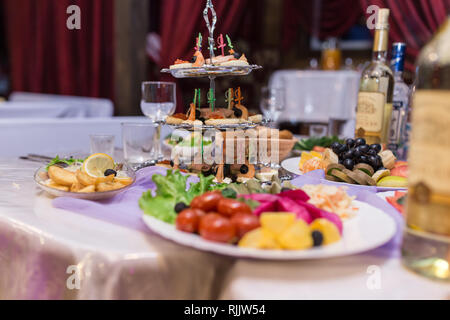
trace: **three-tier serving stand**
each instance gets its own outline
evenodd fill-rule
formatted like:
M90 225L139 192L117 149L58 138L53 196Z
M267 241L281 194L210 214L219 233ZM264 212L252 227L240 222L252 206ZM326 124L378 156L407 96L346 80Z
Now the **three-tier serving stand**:
M209 78L210 82L210 92L212 96L208 98L215 101L215 81L217 77L245 76L250 74L253 70L262 69L262 67L258 65L236 66L218 66L213 64L213 58L215 57L214 48L215 44L214 33L217 21L217 16L213 5L212 0L207 0L203 15L209 33L208 38L208 44L211 64L206 64L202 67L198 67L174 69L162 69L161 73L169 73L174 77L179 79L188 78ZM268 122L264 121L261 123L242 123L234 124L210 125L203 124L202 126L190 124L168 125L177 129L182 129L191 131L198 130L203 131L213 129L218 130L223 132L230 129L246 130L254 128L259 125L263 125ZM210 22L209 14L211 12L212 19Z

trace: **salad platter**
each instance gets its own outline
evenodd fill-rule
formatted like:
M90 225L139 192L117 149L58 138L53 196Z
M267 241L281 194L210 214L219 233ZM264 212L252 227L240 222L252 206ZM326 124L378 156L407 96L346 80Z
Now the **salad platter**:
M156 190L145 193L138 202L143 212L143 221L155 233L179 244L210 252L236 257L244 257L257 259L278 260L322 259L350 255L373 249L386 243L395 235L397 228L392 217L378 209L348 196L342 188L326 186L306 186L300 189L288 183L283 184L283 189L275 189L263 183L258 187L255 182L243 184L214 184L213 176L207 177L201 176L198 183L187 184L187 177L176 171L168 170L166 175L156 174L152 179L156 186ZM331 198L336 213L329 212Z

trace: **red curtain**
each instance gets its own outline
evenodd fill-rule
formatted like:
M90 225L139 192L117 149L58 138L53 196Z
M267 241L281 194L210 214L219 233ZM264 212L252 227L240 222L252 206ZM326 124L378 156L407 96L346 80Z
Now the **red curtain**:
M109 0L41 0L37 1L23 0L3 0L4 6L11 75L12 90L98 97L113 98L113 1ZM66 26L66 21L70 15L66 11L68 6L77 4L81 10L81 30L69 30Z
M445 20L450 11L450 0L361 0L361 6L364 12L366 12L366 8L371 5L376 5L382 8L388 8L391 10L390 27L390 42L406 42L407 46L407 50L406 69L410 70L414 70L415 61L420 50L430 39L437 29Z
M208 34L206 24L203 18L203 11L205 7L206 1L192 0L163 0L161 10L161 40L162 44L161 53L161 67L167 68L178 58L186 60L190 60L194 53L195 39L200 31L203 35L203 53L206 58L210 56L207 52L207 38ZM232 38L236 30L238 23L242 18L249 3L249 0L214 0L214 7L218 19L214 34L216 39L219 34L227 34ZM181 103L180 93L178 92L179 97L177 105L177 112L182 112L186 108ZM169 75L162 75L162 79L170 81L176 81Z
M355 24L362 14L361 8L359 4L359 0L316 0L312 1L284 0L283 48L286 50L293 44L296 38L299 24L311 34L316 36L323 40L328 37L338 37L345 33L349 28Z

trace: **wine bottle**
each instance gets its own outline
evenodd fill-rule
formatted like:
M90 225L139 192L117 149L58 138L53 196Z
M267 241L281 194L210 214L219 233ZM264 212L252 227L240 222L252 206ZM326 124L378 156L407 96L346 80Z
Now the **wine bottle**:
M450 38L450 16L430 42L422 49L417 62L417 79L416 90L413 97L412 114L412 127L409 156L410 173L407 206L406 227L402 246L403 262L407 267L419 273L435 279L450 281L450 272L449 268L450 260L450 52L449 48Z
M359 138L365 138L368 144L381 143L388 144L388 133L391 119L394 81L393 74L386 62L387 58L389 23L389 9L379 9L375 31L372 62L362 73L360 85L356 115L356 128L355 135Z
M389 135L389 149L395 153L398 159L402 160L406 160L405 151L405 133L409 108L410 87L403 81L404 62L406 50L406 43L398 42L392 45L392 51L391 68L394 74L394 82L393 105Z

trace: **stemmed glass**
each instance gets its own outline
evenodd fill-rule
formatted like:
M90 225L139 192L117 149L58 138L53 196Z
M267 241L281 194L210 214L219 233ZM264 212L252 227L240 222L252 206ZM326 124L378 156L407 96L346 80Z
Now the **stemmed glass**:
M281 114L285 109L285 90L281 88L273 88L263 87L261 93L262 93L260 103L260 108L264 115L267 120L275 122L278 120Z
M281 114L285 109L285 90L281 88L271 88L263 87L261 93L260 108L265 117L269 122L269 128L275 127L275 123L279 118ZM269 166L274 169L280 169L279 160L278 158L277 162L272 162L264 164ZM274 122L274 124L271 123Z
M176 104L176 84L171 82L142 82L142 90L141 109L144 115L149 118L158 125L156 134L154 136L154 151L156 161L163 159L163 155L161 151L161 127L167 116L171 115L175 112Z

